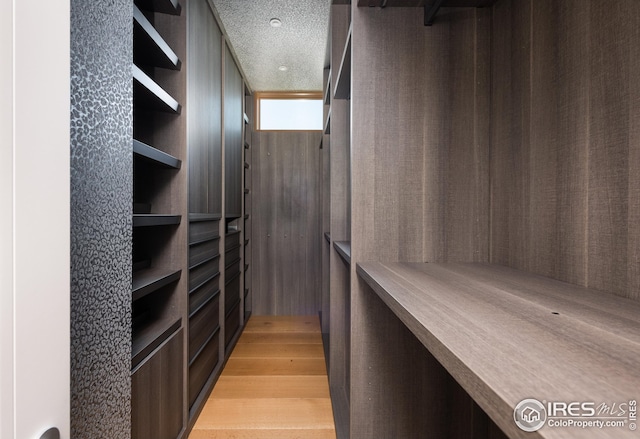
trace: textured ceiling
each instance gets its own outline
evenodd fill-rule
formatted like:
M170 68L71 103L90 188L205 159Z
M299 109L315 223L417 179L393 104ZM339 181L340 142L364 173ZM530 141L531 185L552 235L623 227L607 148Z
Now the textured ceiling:
M322 80L328 33L330 0L212 0L252 90L257 91L319 91L323 88ZM278 28L271 27L269 21L273 18L279 18L283 25ZM283 65L289 69L283 72L278 69Z

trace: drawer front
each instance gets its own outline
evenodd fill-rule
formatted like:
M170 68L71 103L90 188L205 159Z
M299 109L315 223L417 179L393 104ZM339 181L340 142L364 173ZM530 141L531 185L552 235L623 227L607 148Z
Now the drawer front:
M219 330L208 341L205 347L189 366L189 407L191 408L199 395L208 379L218 363L219 355Z
M227 233L225 237L225 250L228 250L238 245L239 245L240 233L239 231L233 231L228 233Z
M219 255L219 238L215 238L215 239L207 241L202 242L198 244L191 245L189 249L189 266L191 267L209 259L213 258L215 256Z
M183 425L183 359L183 329L180 329L165 342L156 353L149 357L136 369L131 378L132 399L131 404L132 438L141 438L176 439L181 432Z
M239 245L234 248L228 249L225 253L225 264L229 265L231 263L238 260L240 257L241 249L241 245L240 247Z
M215 277L219 274L219 256L211 261L205 263L198 266L194 268L189 271L189 290L190 292L204 283L209 281Z
M190 222L189 227L189 243L192 243L215 238L219 237L219 220L213 221L194 221Z
M225 282L227 283L231 281L233 277L239 273L240 271L240 261L237 261L237 262L233 264L228 266L225 271Z
M193 313L189 319L189 363L193 360L195 356L209 338L219 327L219 295L210 298Z
M232 307L237 303L240 298L240 285L241 275L236 274L234 278L226 285L225 290L225 316L229 313Z
M228 346L231 341L236 334L236 333L239 328L239 322L240 320L238 307L239 303L238 302L234 308L231 311L229 315L227 315L225 323L225 347Z
M201 305L214 295L219 293L219 281L220 277L216 275L216 277L207 282L199 288L193 291L189 295L189 315L193 314Z

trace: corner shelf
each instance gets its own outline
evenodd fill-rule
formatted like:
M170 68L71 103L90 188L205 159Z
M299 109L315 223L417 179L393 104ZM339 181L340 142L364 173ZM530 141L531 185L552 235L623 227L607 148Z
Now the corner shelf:
M590 401L605 401L617 398L623 401L634 392L640 382L640 303L635 301L501 266L475 263L391 263L369 262L357 264L356 271L389 308L509 437L521 437L522 433L513 421L513 409L525 396L538 399L553 398L557 401L572 401L583 397ZM555 428L544 428L535 433L542 438L562 437ZM581 430L580 437L589 438L603 437L599 429ZM619 429L615 437L635 437L631 431Z
M134 28L134 58L136 63L141 62L148 65L175 70L181 70L181 61L178 57L140 10L134 4L133 8Z
M142 158L155 164L168 168L177 169L181 169L181 161L175 157L137 140L133 138L133 152Z
M178 0L135 0L135 4L136 4L142 9L154 12L162 13L172 15L180 15L182 9L180 4Z
M179 225L181 221L181 215L148 214L133 214L133 227L151 227L160 226Z
M181 322L181 318L175 319L164 319L148 321L141 325L143 327L134 328L132 343L132 369L166 340L172 334L179 329Z
M351 262L351 245L350 241L334 241L333 244L338 253L349 266Z
M134 93L134 101L139 108L146 108L152 110L167 112L177 114L181 114L181 105L145 73L137 66L133 63Z
M337 77L334 95L334 99L349 99L351 91L351 51L352 29L352 25L350 25L340 66Z
M182 270L145 269L133 273L132 290L132 300L135 301L155 291L180 279Z

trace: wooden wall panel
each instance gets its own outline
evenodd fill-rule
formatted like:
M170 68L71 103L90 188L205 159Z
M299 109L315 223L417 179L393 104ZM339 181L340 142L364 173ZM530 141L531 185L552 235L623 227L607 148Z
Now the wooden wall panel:
M321 307L321 272L320 249L322 234L320 219L321 211L321 196L320 175L321 151L319 147L321 134L314 132L257 132L253 137L252 169L254 173L253 198L253 254L252 259L253 311L254 315L304 315L317 314Z
M222 76L221 65L221 34L207 0L195 0L190 2L189 23L189 54L187 111L189 186L189 213L207 213L222 214L221 198L221 174L222 170L221 151L222 132L221 123Z
M490 66L489 59L491 23L489 10L441 8L437 24L428 28L423 26L422 15L409 8L358 8L353 6L353 25L351 168L352 196L351 247L351 438L388 437L420 437L427 431L435 437L464 437L467 425L461 425L459 431L450 427L453 408L468 403L463 392L437 401L437 395L451 395L447 382L451 379L423 348L413 347L415 340L400 327L366 287L354 271L356 262L376 260L395 261L487 261L489 257L489 128ZM437 411L442 416L424 416ZM332 154L335 149L332 126Z
M227 45L225 43L224 80L224 143L225 153L224 157L225 175L225 217L230 218L236 218L241 216L242 202L242 151L243 145L242 141L244 86L242 77Z
M566 281L637 299L640 272L638 261L639 180L636 176L640 145L637 122L639 118L638 59L640 3L620 0L606 4L578 0L559 2L548 0L532 2L503 0L493 7L491 126L491 261Z

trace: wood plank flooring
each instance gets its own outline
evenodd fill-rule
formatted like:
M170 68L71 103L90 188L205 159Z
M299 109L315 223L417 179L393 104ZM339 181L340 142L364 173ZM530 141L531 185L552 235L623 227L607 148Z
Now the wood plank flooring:
M195 439L335 439L336 435L324 357L319 319L315 316L253 316L249 321L189 437Z

